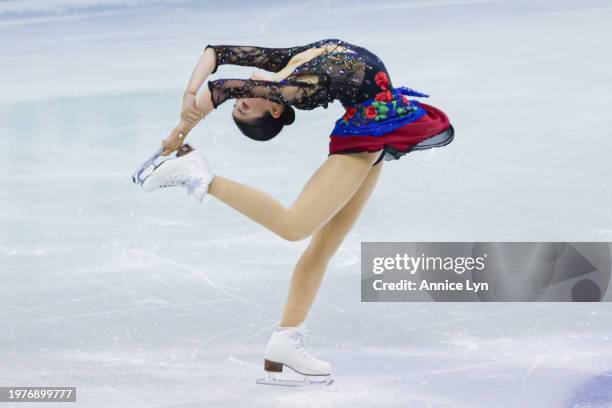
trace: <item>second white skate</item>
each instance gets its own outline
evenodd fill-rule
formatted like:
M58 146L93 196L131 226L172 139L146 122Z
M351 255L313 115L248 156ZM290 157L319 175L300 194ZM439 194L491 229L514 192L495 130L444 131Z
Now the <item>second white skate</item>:
M331 365L314 357L305 350L303 342L305 331L302 325L288 328L277 328L273 333L266 347L264 365L265 374L263 378L259 378L256 382L260 384L292 386L315 385L329 385L333 383Z

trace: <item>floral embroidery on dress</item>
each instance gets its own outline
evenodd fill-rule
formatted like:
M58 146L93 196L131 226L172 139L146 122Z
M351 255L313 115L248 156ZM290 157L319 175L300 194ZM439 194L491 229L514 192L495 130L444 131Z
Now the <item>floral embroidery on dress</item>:
M397 92L394 93L388 89L389 79L385 72L381 71L376 74L374 78L377 85L381 90L374 98L355 105L347 107L346 114L342 117L342 121L347 125L358 126L371 123L373 121L382 121L390 118L401 117L412 113L419 108L412 105L407 97L401 93Z
M427 112L415 101L410 101L407 96L428 97L428 95L403 87L388 90L389 80L385 72L381 71L375 75L375 82L381 90L375 97L354 105L346 107L346 112L337 122L332 134L339 135L382 135L420 118Z
M408 98L395 98L392 96L385 96L386 99L382 100L380 99L368 100L356 105L348 107L342 118L345 125L360 126L386 120L390 118L402 117L412 113L418 109L415 105L411 104Z
M375 83L383 90L387 90L389 83L389 79L385 72L384 71L380 71L375 75L374 80L375 78Z

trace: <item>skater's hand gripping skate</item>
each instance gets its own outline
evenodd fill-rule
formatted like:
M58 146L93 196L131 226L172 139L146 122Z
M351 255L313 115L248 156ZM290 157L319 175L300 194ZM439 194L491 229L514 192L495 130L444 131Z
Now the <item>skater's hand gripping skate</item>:
M167 156L173 152L177 150L182 146L187 135L191 130L192 128L190 127L182 121L171 132L167 138L163 140L161 144L164 149L162 153L163 156Z

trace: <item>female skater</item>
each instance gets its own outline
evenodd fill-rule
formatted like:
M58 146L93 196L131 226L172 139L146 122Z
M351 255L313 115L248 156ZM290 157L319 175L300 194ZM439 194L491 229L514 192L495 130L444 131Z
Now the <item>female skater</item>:
M331 383L331 365L314 358L303 347L303 323L312 304L328 264L359 216L378 180L384 160L398 159L410 151L442 146L452 142L454 132L446 115L437 108L407 98L428 96L406 88L395 88L382 61L368 50L338 39L327 39L292 48L267 48L251 46L208 45L193 72L184 95L180 122L162 143L165 157L178 149L176 157L162 162L141 184L146 191L171 186L183 186L200 201L208 193L287 240L296 241L312 236L308 246L295 266L282 319L270 338L265 351L264 369L269 374L265 382L282 383L283 379L274 375L287 367L304 376L305 383ZM233 119L242 133L255 140L270 140L295 119L294 109L311 110L339 100L347 111L336 122L330 137L328 157L307 183L293 204L287 208L263 191L214 174L201 153L183 144L185 137L198 122L224 102L236 98L232 113ZM220 79L208 82L208 88L198 92L205 81L222 63L256 67L269 71L269 75L255 74L249 79Z

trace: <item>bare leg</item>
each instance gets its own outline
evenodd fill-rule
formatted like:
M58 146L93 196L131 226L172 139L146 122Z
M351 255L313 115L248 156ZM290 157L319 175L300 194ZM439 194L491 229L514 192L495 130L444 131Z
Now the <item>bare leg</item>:
M280 325L285 327L298 325L305 319L311 307L329 262L354 224L375 187L381 171L383 161L372 168L359 189L342 209L334 215L332 219L314 234L308 246L297 263L293 272L287 301L285 307L282 320Z
M350 199L362 184L381 152L365 152L343 155L330 155L326 160L312 176L290 208L286 208L278 201L263 191L219 176L215 177L209 187L209 193L271 231L288 240L295 241L307 238L329 221Z

